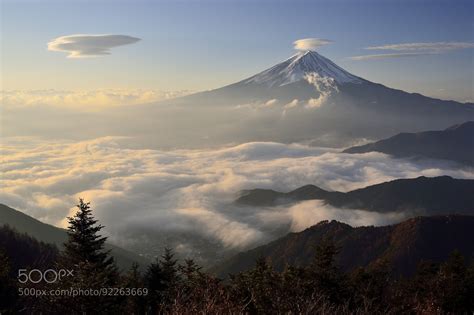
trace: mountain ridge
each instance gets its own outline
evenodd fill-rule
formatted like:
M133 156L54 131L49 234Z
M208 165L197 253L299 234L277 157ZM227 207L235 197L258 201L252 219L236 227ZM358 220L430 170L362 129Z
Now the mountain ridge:
M14 209L3 204L0 204L0 225L9 226L13 228L20 233L24 233L42 242L55 245L59 248L62 248L63 244L67 239L67 231L63 229L44 223L20 211ZM136 254L109 243L106 243L105 250L111 250L112 255L121 269L129 269L135 261L143 267L149 263L148 260Z
M453 213L464 214L474 214L474 180L466 179L456 179L449 176L427 177L421 176L416 178L406 179L398 179L357 189L347 192L327 191L313 185L307 185L286 193L269 190L256 189L243 191L235 201L236 204L251 206L273 206L292 203L307 200L319 199L332 206L339 208L358 209L377 212L389 212L412 211L419 214L449 214Z
M392 155L396 157L416 157L433 158L450 160L469 165L474 165L474 121L469 121L464 123L451 126L443 130L427 131L416 133L400 133L392 137L360 146L352 147L344 150L343 153L349 153L353 154L360 153L364 153L373 151L380 152Z
M387 262L395 275L408 275L414 272L419 262L426 260L437 262L445 260L453 250L457 250L467 257L471 257L474 253L474 216L449 215L444 216L418 217L409 219L397 224L378 227L371 226L355 227L336 221L323 221L301 232L295 233L290 233L285 236L267 244L245 252L239 253L222 264L211 269L217 275L224 277L253 267L257 258L266 257L276 270L282 271L287 264L302 266L307 266L315 254L315 246L324 239L332 239L341 250L336 257L336 263L346 271L353 270L358 267L368 266L381 261Z

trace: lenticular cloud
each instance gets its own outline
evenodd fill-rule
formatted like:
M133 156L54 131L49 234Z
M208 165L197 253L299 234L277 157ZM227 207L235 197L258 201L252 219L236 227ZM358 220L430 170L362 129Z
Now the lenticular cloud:
M326 45L333 43L333 41L332 40L316 38L304 38L306 39L301 39L297 40L293 43L294 45L294 49L300 51L315 50L320 47Z
M68 58L75 58L92 57L104 55L109 55L111 49L120 46L131 44L138 42L140 38L133 37L125 35L109 35L111 34L97 35L80 34L74 35L62 36L54 39L48 43L48 50L55 51L65 52L69 53Z

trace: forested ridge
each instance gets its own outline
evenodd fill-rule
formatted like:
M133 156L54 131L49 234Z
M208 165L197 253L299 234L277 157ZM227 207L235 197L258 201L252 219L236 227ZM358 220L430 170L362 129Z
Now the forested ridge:
M417 270L413 275L406 277L395 275L388 261L380 260L367 267L362 267L349 271L342 270L335 259L340 249L332 239L326 238L314 245L314 255L307 266L286 265L282 271L276 271L269 260L264 257L257 258L253 267L248 270L232 275L227 279L220 279L205 271L192 260L178 261L170 248L142 273L136 264L129 271L120 273L110 253L104 250L105 237L101 236L102 226L94 219L89 203L80 200L77 213L69 219L68 238L61 252L52 246L38 242L7 227L0 229L0 314L34 313L53 314L292 314L400 314L471 313L474 309L474 265L471 257L464 257L454 250L446 261L439 263L419 260ZM60 270L71 270L73 275L51 283L18 283L16 268L50 268ZM90 289L116 288L116 294L97 296L40 295L36 296L18 294L20 289L33 288L40 292L53 290ZM15 253L28 252L31 256L15 257Z

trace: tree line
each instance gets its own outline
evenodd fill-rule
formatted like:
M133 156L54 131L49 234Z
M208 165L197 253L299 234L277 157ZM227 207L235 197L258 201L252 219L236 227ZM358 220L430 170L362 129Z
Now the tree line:
M443 263L421 262L415 275L404 278L398 277L391 272L389 264L379 261L367 267L345 272L338 268L335 259L339 249L329 238L315 245L314 258L308 266L303 267L287 265L283 272L274 271L270 262L263 257L258 259L252 269L233 275L224 280L206 272L191 259L178 262L171 249L166 249L164 254L142 272L136 263L125 274L119 271L110 253L104 249L105 238L100 233L103 227L94 219L90 205L80 198L77 213L69 219L68 238L61 253L45 244L38 244L33 238L25 239L33 255L38 255L38 248L46 249L49 256L37 265L56 270L70 270L72 274L51 283L19 283L13 262L19 257L10 257L0 250L0 314L225 314L456 314L466 314L474 312L474 265L457 252L453 252L449 259ZM65 292L71 289L97 290L101 295L20 295L20 289L32 288L38 292L54 291ZM11 238L15 240L14 231L8 232Z

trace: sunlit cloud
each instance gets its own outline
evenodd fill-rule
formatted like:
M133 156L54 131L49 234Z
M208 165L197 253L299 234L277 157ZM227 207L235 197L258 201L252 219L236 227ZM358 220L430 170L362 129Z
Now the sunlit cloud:
M107 55L111 54L111 49L116 47L135 43L142 39L125 35L117 35L105 34L101 35L81 34L76 35L71 35L58 37L52 40L48 44L48 50L53 51L65 52L68 53L68 58L74 58L93 57Z
M13 108L45 105L64 108L73 108L81 110L95 110L103 108L119 106L140 104L165 100L183 96L193 92L188 90L174 91L168 91L141 89L107 89L85 90L79 90L73 91L48 89L50 90L12 90L0 91L0 102L4 107Z
M293 43L294 45L294 49L300 51L315 50L320 47L326 45L333 43L333 41L332 40L316 38L304 38L306 39L301 39L297 40Z
M355 225L393 223L409 214L380 214L362 211L335 209L314 201L285 207L261 209L239 207L232 204L241 189L264 188L288 191L306 184L314 184L324 189L347 191L398 178L447 175L459 178L474 178L473 169L462 169L450 162L393 159L382 153L343 154L334 149L320 148L297 144L285 144L270 142L254 142L223 148L191 150L169 150L129 149L127 143L136 141L129 138L106 137L80 142L43 142L37 139L19 138L7 138L2 141L0 152L3 158L0 168L2 183L0 201L49 223L65 227L65 219L79 196L92 201L96 216L106 227L105 232L117 243L129 246L134 240L143 246L146 242L138 241L143 237L150 237L150 251L162 236L168 240L176 238L183 247L199 251L212 245L214 251L226 249L241 250L269 241L290 231L299 231L323 219L336 219ZM192 243L198 238L206 243ZM180 240L179 235L188 235Z

